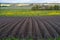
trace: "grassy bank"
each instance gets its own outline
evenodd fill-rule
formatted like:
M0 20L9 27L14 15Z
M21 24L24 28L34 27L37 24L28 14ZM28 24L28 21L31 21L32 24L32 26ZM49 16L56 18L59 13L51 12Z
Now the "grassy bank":
M35 40L32 38L3 38L1 39L0 40ZM60 37L56 38L50 38L46 39L42 38L43 39L38 39L34 38L37 40L60 40Z
M23 17L28 16L56 16L60 15L60 10L40 10L36 11L30 10L26 10L14 9L0 9L0 16L25 16Z

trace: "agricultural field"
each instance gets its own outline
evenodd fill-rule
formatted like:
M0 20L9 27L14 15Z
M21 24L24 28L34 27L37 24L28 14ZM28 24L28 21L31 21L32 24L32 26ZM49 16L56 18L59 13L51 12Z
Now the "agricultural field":
M0 16L18 16L22 17L20 16L27 17L31 16L29 17L34 16L60 16L60 10L36 10L38 11L34 10L36 11L30 10L26 10L14 9L1 9L0 12Z
M38 11L34 10L35 11L31 10L26 10L12 9L13 10L9 9L8 10L6 9L1 9L0 12L0 39L6 38L4 39L9 38L13 38L14 36L14 39L19 38L23 38L20 40L41 40L39 39L44 40L42 39L46 40L44 39L50 40L60 40L60 10L36 10ZM51 38L52 39L50 39L50 38ZM57 39L57 38L58 38L59 39Z

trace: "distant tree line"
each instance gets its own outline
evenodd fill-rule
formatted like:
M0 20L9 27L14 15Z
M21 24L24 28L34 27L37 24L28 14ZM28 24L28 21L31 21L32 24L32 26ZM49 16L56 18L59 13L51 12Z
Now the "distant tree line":
M52 6L46 5L41 6L39 5L35 5L30 9L35 10L60 10L60 6L58 5L53 5L55 6L50 5Z

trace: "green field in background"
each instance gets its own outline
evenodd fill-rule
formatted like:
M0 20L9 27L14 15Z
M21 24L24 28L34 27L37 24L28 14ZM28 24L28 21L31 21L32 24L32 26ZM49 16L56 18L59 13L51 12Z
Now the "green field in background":
M36 11L30 10L26 10L14 9L0 9L0 16L25 16L23 17L28 16L56 16L60 15L60 10L34 10Z

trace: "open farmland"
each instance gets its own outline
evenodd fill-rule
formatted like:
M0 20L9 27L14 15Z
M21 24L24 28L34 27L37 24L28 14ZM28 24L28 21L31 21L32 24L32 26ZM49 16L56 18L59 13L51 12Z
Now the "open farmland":
M30 38L28 37L37 38L55 38L60 36L60 16L53 16L55 17L51 16L50 17L46 16L45 17L39 16L41 17L0 17L0 38L8 37L12 37L25 38Z
M27 10L13 9L1 9L0 12L0 38L4 38L8 37L6 38L10 37L21 38L33 38L34 40L37 39L35 40L40 39L45 39L48 38L46 39L51 38L55 38L60 37L60 10L36 10L38 11L34 10L36 11L31 10Z
M60 16L60 10L39 10L35 11L31 10L26 10L14 9L1 9L0 12L0 16L11 16L9 17L13 16L26 17L39 16Z

